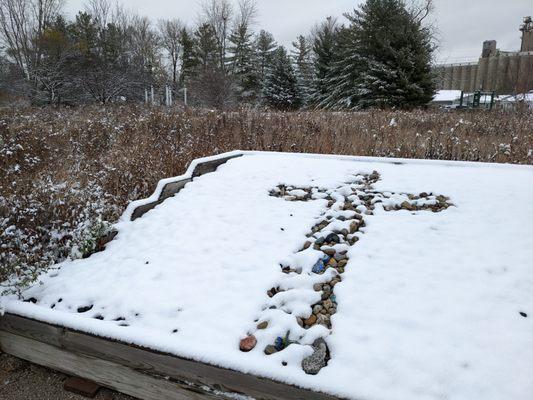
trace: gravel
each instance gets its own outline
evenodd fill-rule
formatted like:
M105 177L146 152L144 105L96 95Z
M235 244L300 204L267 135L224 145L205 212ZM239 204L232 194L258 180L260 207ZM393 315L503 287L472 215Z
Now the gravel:
M88 398L63 390L63 383L69 376L19 359L6 354L0 351L0 398L3 400L85 400ZM101 400L136 400L129 396L112 391L108 389L102 388L94 399Z

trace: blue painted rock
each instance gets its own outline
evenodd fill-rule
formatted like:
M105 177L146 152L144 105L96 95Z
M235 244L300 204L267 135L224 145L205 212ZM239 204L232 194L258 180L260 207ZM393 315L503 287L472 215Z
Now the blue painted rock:
M315 264L312 269L312 272L317 274L321 273L325 270L325 266L323 261L324 260L320 259Z

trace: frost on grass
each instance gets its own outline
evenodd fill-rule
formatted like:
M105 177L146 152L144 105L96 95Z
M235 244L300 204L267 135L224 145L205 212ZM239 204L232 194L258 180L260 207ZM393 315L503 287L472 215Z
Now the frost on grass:
M533 113L442 113L438 111L347 113L303 112L289 114L246 110L228 113L200 110L181 111L130 106L59 109L0 110L0 236L2 247L0 263L0 281L10 280L0 291L20 292L35 280L39 272L63 260L84 254L83 248L94 247L94 234L100 224L114 223L129 202L149 196L159 179L181 174L192 159L236 149L289 151L313 153L355 154L377 156L463 160L532 164L533 133L531 129Z

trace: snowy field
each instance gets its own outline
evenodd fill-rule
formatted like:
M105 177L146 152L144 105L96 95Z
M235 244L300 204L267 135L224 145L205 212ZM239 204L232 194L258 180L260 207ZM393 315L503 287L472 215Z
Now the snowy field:
M522 166L410 161L401 164L379 159L251 153L227 162L215 172L196 178L175 196L134 222L128 220L131 207L117 226L119 233L105 251L84 260L66 262L42 277L42 282L23 293L36 304L5 297L2 302L6 311L261 376L351 399L370 400L407 399L488 400L531 400L533 396L533 167ZM312 343L323 337L329 351L327 364L315 375L305 374L301 362L313 354ZM331 300L330 307L315 323L312 305ZM247 353L239 349L240 341L251 334L258 343ZM323 235L344 231L337 242L322 247ZM277 345L278 336L286 342L270 355L264 354L267 346ZM332 250L336 258L321 263L322 251ZM436 200L436 195L445 196L450 205L431 211L445 199ZM334 292L324 297L323 287L334 281ZM319 232L314 228L322 221L328 222ZM310 239L311 247L302 250Z

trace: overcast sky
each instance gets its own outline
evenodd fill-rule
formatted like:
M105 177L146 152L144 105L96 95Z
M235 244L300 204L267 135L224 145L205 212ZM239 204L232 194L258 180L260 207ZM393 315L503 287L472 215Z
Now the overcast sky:
M533 15L533 0L435 0L436 8L433 18L438 29L440 50L438 56L439 61L448 62L458 62L474 60L478 58L481 52L481 48L483 40L494 39L498 41L498 47L503 50L518 50L520 46L520 33L518 29L523 17L527 15ZM257 0L259 14L256 28L265 29L273 33L279 43L289 45L297 35L308 32L314 24L329 16L341 16L344 12L353 10L361 1L353 0ZM162 18L178 18L193 26L200 8L200 0L119 0L126 8L156 20ZM72 16L83 7L84 0L66 0L66 11Z

